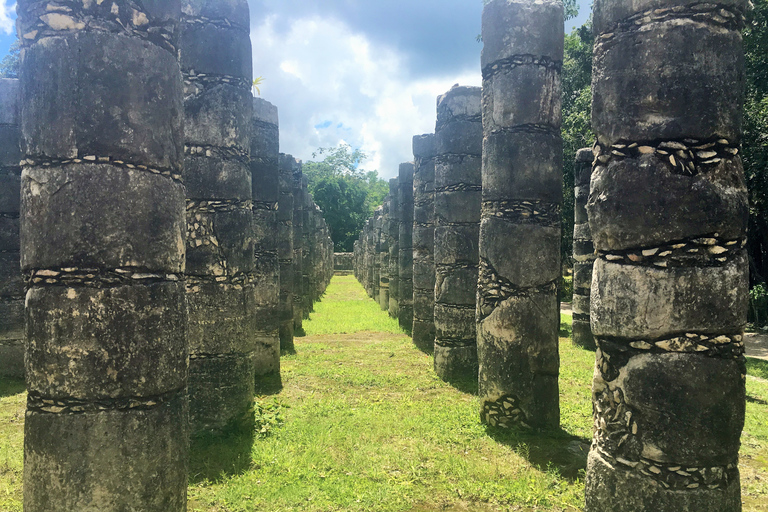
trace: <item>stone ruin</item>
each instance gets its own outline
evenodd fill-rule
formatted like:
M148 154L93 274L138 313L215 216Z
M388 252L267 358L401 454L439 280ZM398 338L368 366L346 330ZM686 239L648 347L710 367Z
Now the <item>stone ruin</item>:
M743 330L746 322L748 279L745 247L748 212L747 191L739 153L744 64L740 32L749 6L746 0L701 4L672 0L596 0L594 8L593 127L598 139L594 149L579 151L575 179L574 278L574 343L597 351L593 396L595 431L587 469L585 511L741 510L738 453L745 407ZM558 298L562 164L560 77L563 55L563 5L557 0L491 0L484 8L482 226L475 236L460 237L451 230L472 230L471 206L482 184L467 178L446 182L447 144L458 144L458 132L441 136L441 118L438 112L437 159L433 189L421 179L422 166L431 154L426 140L415 138L413 275L414 341L421 349L429 346L429 311L424 298L430 247L434 256L435 300L431 314L435 324L435 371L444 378L471 355L474 307L465 299L477 289L477 344L482 420L493 426L558 427ZM355 246L355 273L371 294L370 221ZM465 305L467 320L447 315L444 304ZM451 193L459 190L463 208L446 208ZM468 256L473 245L479 256L479 281L470 274L477 261ZM389 205L390 217L409 215L394 200ZM404 300L390 278L390 303ZM434 191L434 210L427 209L429 189ZM467 278L452 280L456 269L467 271ZM459 358L452 353L458 345L467 349ZM435 226L433 246L428 242L430 225Z
M250 95L252 71L246 0L68 2L18 0L18 28L23 46L21 81L0 79L0 376L26 375L28 395L25 429L24 510L185 510L188 438L247 426L255 384L279 373L279 354L294 350L294 337L334 273L333 245L298 160L279 153L277 108ZM594 149L577 155L574 249L574 342L596 348L593 400L595 428L586 477L586 511L741 510L738 451L745 410L744 332L748 280L745 248L748 201L739 148L744 65L740 32L749 6L746 0L697 5L677 0L596 0L593 106ZM561 168L559 74L562 61L562 3L555 0L491 0L484 11L482 118L480 88L455 87L438 100L436 134L414 138L414 164L402 164L385 203L367 223L351 257L356 277L423 350L435 352L435 372L446 380L479 376L483 421L494 426L558 427L557 281L559 277Z
M677 0L645 0L629 3L616 0L596 0L594 7L595 44L592 123L597 139L587 210L596 253L591 298L591 324L597 347L593 392L595 429L586 476L586 511L590 511L695 510L741 511L738 453L745 412L745 366L743 338L747 310L748 270L745 247L748 212L747 190L739 152L744 82L744 59L740 32L749 3L745 0L693 5Z
M17 79L0 79L0 377L22 378L24 374L24 284L19 269L20 261L19 219L20 205L21 156L19 143L20 135L19 85Z
M446 380L477 377L477 344L475 320L475 307L478 272L478 236L480 224L482 133L480 87L455 87L437 99L437 120L435 132L435 207L434 256L436 276L434 304L435 341L434 350L434 367L437 375Z
M560 249L561 240L562 160L560 72L563 60L564 24L563 3L559 0L495 0L485 6L482 23L483 119L482 218L479 241L480 265L477 293L477 345L479 364L479 392L482 402L481 420L493 426L507 427L515 425L554 429L559 426L558 353L560 315L557 289L561 274Z
M572 336L573 342L578 346L592 350L596 349L595 343L590 324L590 302L593 265L596 258L589 225L586 206L588 201L593 157L591 148L585 148L578 151L576 155L576 165L574 173L574 202L573 263Z
M252 96L248 2L191 0L50 3L37 0L20 0L18 26L23 46L20 87L15 80L0 80L0 279L0 376L26 376L28 395L25 429L24 510L185 510L189 437L253 428L251 410L256 382L278 375L280 350L293 350L294 308L307 312L323 292L333 273L333 246L322 213L310 197L297 160L279 155L277 108ZM26 314L26 365L20 339ZM290 330L284 327L287 301ZM300 221L293 225L295 203Z

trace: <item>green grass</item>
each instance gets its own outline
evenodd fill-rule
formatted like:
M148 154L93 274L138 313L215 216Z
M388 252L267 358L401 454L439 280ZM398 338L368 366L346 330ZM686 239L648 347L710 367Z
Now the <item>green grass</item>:
M211 440L196 446L192 456L189 511L207 512L286 511L326 512L547 511L580 510L583 499L583 476L592 428L590 387L595 353L574 346L569 339L571 317L562 316L560 352L561 431L542 435L487 429L478 422L479 399L439 380L432 370L432 358L417 350L392 319L379 309L352 277L336 277L305 326L307 337L296 339L296 353L282 358L282 391L255 398L255 435ZM768 498L768 382L763 381L767 365L755 360L749 360L747 417L741 454L742 487L746 511L767 511ZM23 391L17 386L4 392L0 385L0 468L13 468L0 474L0 511L20 511Z

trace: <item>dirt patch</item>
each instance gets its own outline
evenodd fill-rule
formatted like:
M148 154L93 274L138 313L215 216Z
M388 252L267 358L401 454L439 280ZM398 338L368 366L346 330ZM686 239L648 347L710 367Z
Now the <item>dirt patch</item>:
M747 356L761 359L768 360L768 335L765 334L749 333L744 336L746 352Z

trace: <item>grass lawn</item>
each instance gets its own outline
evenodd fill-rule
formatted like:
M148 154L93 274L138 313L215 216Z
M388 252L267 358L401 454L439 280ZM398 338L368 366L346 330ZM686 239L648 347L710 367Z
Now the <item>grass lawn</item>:
M296 354L282 358L282 391L255 398L256 432L254 436L209 441L193 451L190 474L189 510L211 512L260 511L377 511L427 512L432 511L531 511L580 510L583 499L583 475L592 428L590 390L594 353L571 345L569 318L564 316L561 334L561 431L544 436L487 429L478 422L479 403L470 385L457 389L435 378L431 357L416 350L408 337L365 293L352 276L335 278L305 326L306 337L296 339ZM749 360L747 417L741 451L742 488L745 511L768 511L768 362ZM21 475L24 393L20 383L0 384L0 511L21 511Z

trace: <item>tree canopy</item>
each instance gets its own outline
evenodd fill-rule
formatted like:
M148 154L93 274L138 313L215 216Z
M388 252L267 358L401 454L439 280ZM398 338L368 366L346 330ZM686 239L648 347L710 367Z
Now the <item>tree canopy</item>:
M315 202L323 211L337 252L351 252L354 247L354 242L363 228L366 220L373 215L374 209L382 203L389 190L389 184L379 177L376 171L362 171L358 166L368 158L360 149L352 150L350 146L343 144L333 148L320 148L313 154L313 158L322 157L322 160L306 162L303 167L303 172L308 176L309 188Z

